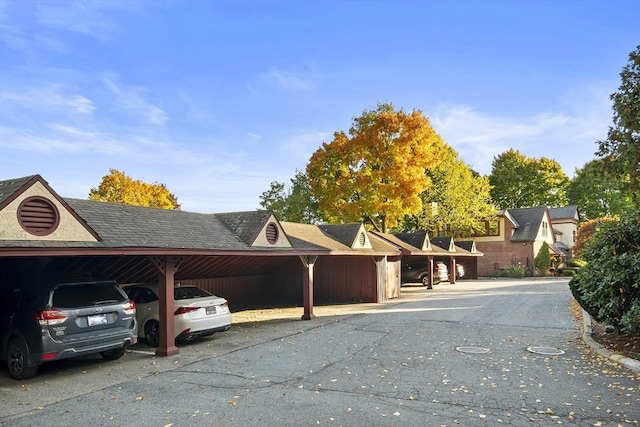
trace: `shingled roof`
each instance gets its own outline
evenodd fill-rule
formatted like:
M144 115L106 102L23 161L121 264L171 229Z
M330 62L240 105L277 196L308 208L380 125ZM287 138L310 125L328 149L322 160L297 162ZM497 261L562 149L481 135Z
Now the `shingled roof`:
M511 241L519 242L520 241L525 242L534 241L536 238L541 225L541 223L547 209L546 207L531 207L533 208L511 209L507 210L515 220L519 226L515 230L511 237Z
M90 227L98 233L105 247L137 247L187 249L212 249L247 250L251 248L237 236L215 215L135 206L78 199L64 199L87 223Z
M31 175L31 176L1 181L0 182L0 208L2 208L9 198L18 192L24 185L30 181L38 178L38 175Z
M578 205L567 205L569 206L554 208L549 208L549 215L552 220L565 219L572 219L576 218L579 214L578 213Z

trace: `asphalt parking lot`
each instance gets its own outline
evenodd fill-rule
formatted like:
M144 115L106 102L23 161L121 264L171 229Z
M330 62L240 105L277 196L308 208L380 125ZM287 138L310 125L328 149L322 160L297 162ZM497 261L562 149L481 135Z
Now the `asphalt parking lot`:
M315 307L316 320L301 322L302 307L234 312L232 330L180 346L180 355L160 359L141 341L119 361L105 362L98 356L63 361L43 366L37 378L22 382L11 380L5 370L0 370L0 426L53 425L246 426L361 425L545 425L558 424L589 425L638 425L640 418L640 381L638 374L597 355L581 342L578 322L573 319L568 306L571 298L566 279L510 281L494 280L444 283L429 291L420 286L404 287L401 298L384 304L361 304Z

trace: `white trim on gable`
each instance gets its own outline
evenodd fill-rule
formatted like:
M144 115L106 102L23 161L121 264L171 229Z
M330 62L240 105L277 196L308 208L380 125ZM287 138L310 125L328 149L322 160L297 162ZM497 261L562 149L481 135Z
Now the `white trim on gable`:
M88 231L85 225L81 224L73 213L63 204L39 181L35 181L31 186L27 188L19 194L0 211L0 240L35 241L64 241L87 242L97 242L97 238ZM57 228L50 234L42 236L31 234L22 227L18 219L18 209L21 203L26 199L31 197L39 197L45 199L56 207L60 216Z
M280 223L272 213L267 220L253 242L251 244L252 247L271 247L292 248L292 245ZM271 227L275 227L277 238L275 242L270 242L270 237L267 236L272 234L271 230L267 229Z
M373 249L372 245L365 227L361 224L351 245L351 249Z

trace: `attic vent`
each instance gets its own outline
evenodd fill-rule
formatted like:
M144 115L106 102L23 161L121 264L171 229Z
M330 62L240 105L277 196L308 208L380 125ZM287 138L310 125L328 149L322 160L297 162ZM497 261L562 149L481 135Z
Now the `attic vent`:
M272 245L276 243L278 239L279 234L278 229L275 223L272 222L267 225L265 232L267 241Z
M17 212L18 220L23 229L31 234L38 236L45 236L54 232L58 227L60 219L59 213L56 207L49 200L36 196L25 199L19 206Z
M360 246L364 246L366 242L366 238L364 232L361 232L359 236L359 242Z

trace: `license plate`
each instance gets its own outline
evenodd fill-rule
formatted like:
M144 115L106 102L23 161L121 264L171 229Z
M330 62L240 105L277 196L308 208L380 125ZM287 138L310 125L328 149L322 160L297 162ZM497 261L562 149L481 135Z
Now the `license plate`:
M89 326L94 326L101 325L109 323L108 322L106 314L96 314L98 315L93 315L87 316L88 327Z
M212 314L216 314L216 307L214 306L208 306L210 307L206 307L206 313L207 315Z

